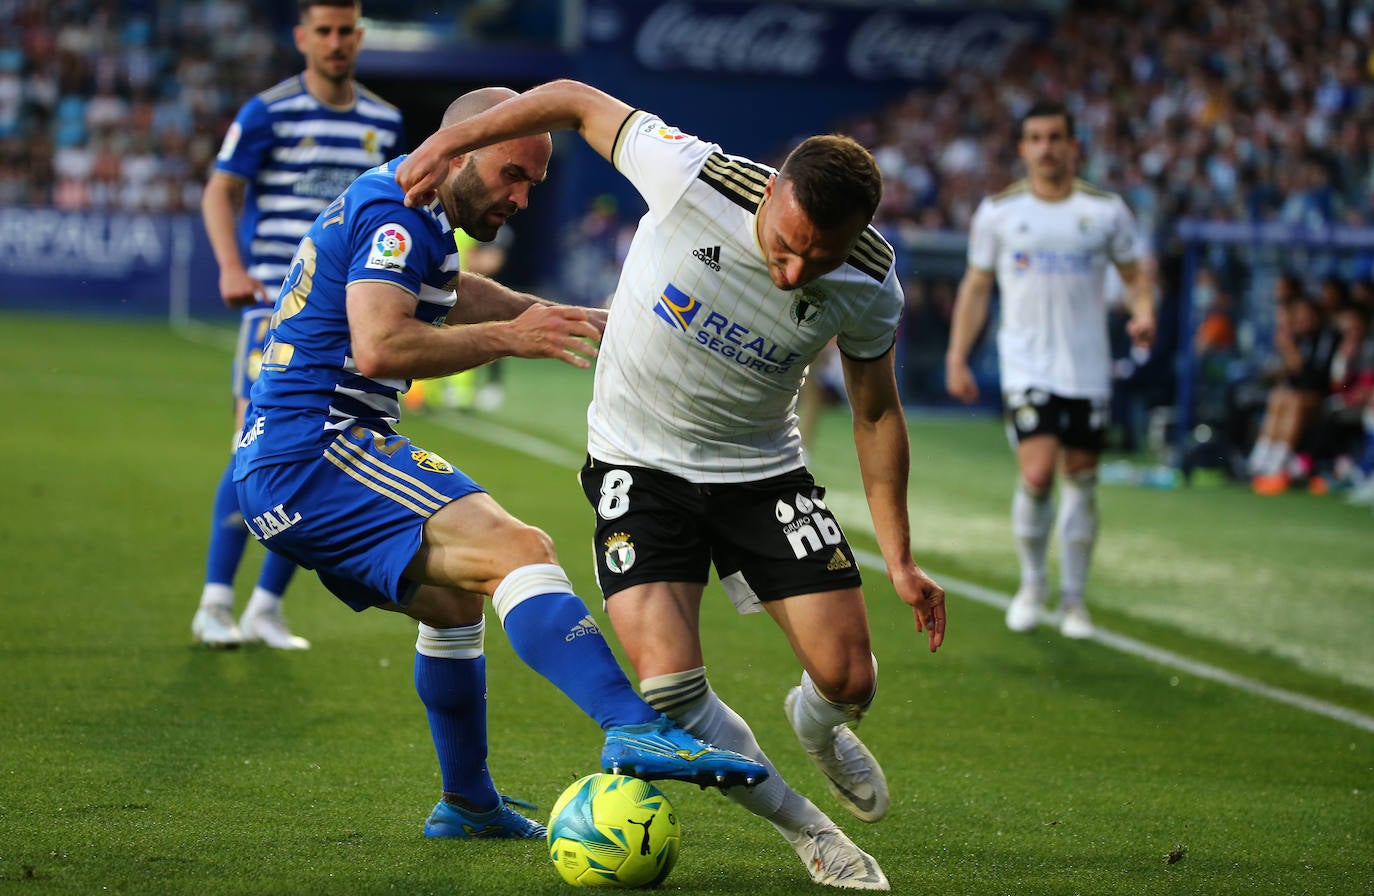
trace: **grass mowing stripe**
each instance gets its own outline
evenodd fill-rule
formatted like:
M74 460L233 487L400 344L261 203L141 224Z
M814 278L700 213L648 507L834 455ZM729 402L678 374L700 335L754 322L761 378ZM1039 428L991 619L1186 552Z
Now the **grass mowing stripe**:
M1278 702L1374 733L1374 718L1347 708L1270 685L1098 627L1092 639L1118 651ZM433 420L441 426L519 451L533 458L564 467L581 464L583 458L559 445L512 428L474 417L437 417ZM928 569L932 576L951 592L995 608L1005 609L1011 599L1009 595ZM864 566L882 572L886 568L880 556L855 548L855 557Z
M1126 654L1134 656L1205 679L1227 685L1250 694L1260 696L1374 733L1374 717L1341 706L1276 687L1096 626L1092 640ZM928 571L948 592L958 594L988 606L1005 609L1010 602L1011 596L962 579ZM855 557L861 565L882 572L886 569L880 555L855 548Z

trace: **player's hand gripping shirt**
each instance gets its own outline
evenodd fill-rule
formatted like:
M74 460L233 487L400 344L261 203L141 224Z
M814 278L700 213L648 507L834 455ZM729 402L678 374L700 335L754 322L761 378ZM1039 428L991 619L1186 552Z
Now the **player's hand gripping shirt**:
M877 359L892 347L903 304L890 245L870 226L845 265L797 291L781 290L772 285L756 235L755 218L771 168L722 152L719 146L682 133L645 112L634 112L623 124L612 154L616 165L649 205L631 244L612 303L595 376L594 397L588 413L590 455L602 461L661 469L696 482L741 482L777 475L803 466L795 400L806 368L834 335L845 354L858 359Z
M1038 199L1023 180L1002 193L982 200L971 222L968 262L974 268L995 273L1001 299L998 347L1002 390L1007 393L1033 388L1075 398L1106 398L1110 393L1110 353L1107 329L1106 274L1108 265L1134 261L1137 249L1136 230L1132 213L1117 195L1098 190L1079 180L1069 198L1055 202Z
M345 108L328 106L312 96L298 74L253 97L240 110L225 136L214 169L247 180L244 211L239 224L239 240L248 273L274 290L285 277L297 245L319 213L365 171L384 162L396 152L403 122L400 111L355 81L355 103Z
M348 284L369 280L390 283L417 297L416 318L441 326L457 298L449 285L460 269L452 228L437 200L423 208L407 208L395 179L397 159L363 174L316 219L298 248L275 308L260 377L252 388L249 411L236 453L236 477L262 465L318 456L334 432L355 423L386 434L400 418L400 393L409 387L408 381L364 377L353 362L346 298Z

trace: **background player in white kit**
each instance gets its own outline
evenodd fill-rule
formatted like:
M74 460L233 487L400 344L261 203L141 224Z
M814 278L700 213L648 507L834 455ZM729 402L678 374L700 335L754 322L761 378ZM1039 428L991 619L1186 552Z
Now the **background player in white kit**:
M912 561L907 507L908 435L896 387L892 350L903 303L889 245L869 224L881 194L881 178L870 154L851 139L832 136L808 138L777 171L731 155L583 83L562 81L543 85L428 139L396 174L410 203L423 201L453 155L496 141L557 128L575 129L639 189L650 209L638 226L611 306L589 410L589 456L581 482L597 514L598 577L610 617L652 705L701 737L767 763L751 729L709 688L699 634L699 610L711 564L742 613L764 608L783 629L806 671L784 704L798 738L844 806L863 821L878 821L889 807L885 779L873 756L850 729L872 702L877 680L858 571L852 552L804 463L796 413L797 395L809 364L838 335L862 476L888 574L935 651L945 628L944 592ZM815 883L857 889L888 890L884 872L818 808L787 785L770 764L769 780L747 791L735 787L726 795L774 824L801 857Z
M1061 103L1044 101L1034 104L1022 119L1018 147L1028 177L981 202L972 220L966 271L958 290L946 360L948 392L969 403L979 394L967 358L986 320L993 281L999 286L1001 310L997 341L1004 403L1020 473L1012 504L1012 524L1021 567L1020 588L1007 610L1006 623L1013 631L1029 631L1037 626L1049 595L1045 556L1054 515L1053 490L1057 466L1063 469L1057 525L1061 546L1060 627L1066 637L1087 638L1094 631L1084 601L1085 583L1098 528L1097 469L1109 419L1110 367L1105 280L1108 263L1115 265L1126 288L1131 315L1127 328L1134 345L1149 347L1155 332L1153 284L1138 257L1134 218L1119 196L1097 189L1076 178L1079 150L1071 116Z

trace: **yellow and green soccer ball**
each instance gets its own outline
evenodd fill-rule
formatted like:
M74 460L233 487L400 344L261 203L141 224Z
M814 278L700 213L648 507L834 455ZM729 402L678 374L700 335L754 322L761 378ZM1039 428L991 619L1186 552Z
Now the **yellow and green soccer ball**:
M680 844L680 827L676 812L662 791L650 782L627 776L594 773L577 780L560 795L553 808L548 827L549 854L562 879L573 886L635 887L656 886L664 881L676 862Z

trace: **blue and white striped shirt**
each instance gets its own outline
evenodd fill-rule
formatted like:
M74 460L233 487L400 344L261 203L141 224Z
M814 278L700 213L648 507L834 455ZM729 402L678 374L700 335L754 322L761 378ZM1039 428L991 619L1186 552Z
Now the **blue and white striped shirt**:
M362 173L396 155L402 135L402 116L398 109L354 81L355 102L347 108L326 105L309 93L302 75L298 74L260 93L242 107L227 132L214 169L247 180L248 186L238 237L248 273L275 291L287 274L298 244L320 213Z

